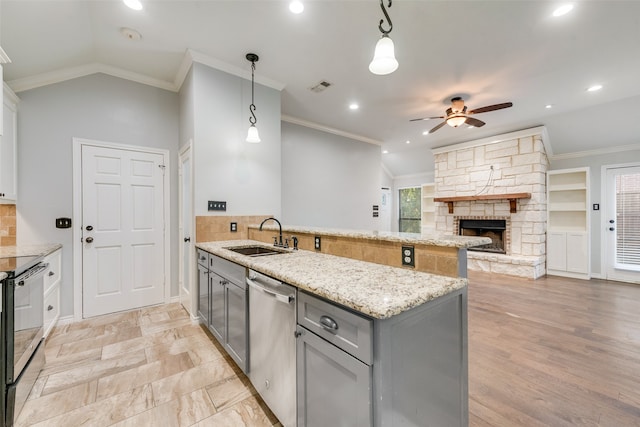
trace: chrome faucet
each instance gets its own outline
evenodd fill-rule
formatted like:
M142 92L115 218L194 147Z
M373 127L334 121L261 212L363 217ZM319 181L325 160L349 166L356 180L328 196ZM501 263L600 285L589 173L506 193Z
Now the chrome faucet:
M279 240L274 241L274 246L284 247L282 233L282 228L281 224L277 219L273 217L266 218L268 219L263 220L261 224L260 225L259 230L262 231L263 224L268 221L271 220L275 221L278 224L279 228Z

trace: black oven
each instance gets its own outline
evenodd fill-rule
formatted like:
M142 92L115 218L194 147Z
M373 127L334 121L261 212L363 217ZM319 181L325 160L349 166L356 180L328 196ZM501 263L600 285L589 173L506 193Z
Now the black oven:
M2 365L4 397L3 416L4 426L12 426L24 404L44 364L43 323L44 318L43 277L47 265L41 261L41 257L15 257L2 259L3 263L13 264L14 270L3 269L9 274L2 287L2 314L1 318L2 340Z

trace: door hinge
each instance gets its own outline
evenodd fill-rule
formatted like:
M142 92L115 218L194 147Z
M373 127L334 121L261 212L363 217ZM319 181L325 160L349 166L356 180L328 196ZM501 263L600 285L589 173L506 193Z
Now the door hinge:
M166 166L162 164L157 166L161 169L161 170L163 174L164 175L166 168Z

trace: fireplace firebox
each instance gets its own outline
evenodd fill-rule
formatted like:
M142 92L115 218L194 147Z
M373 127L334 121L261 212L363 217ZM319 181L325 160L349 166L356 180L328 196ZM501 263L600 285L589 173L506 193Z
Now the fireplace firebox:
M489 237L493 241L489 244L468 248L469 251L477 251L495 253L506 254L505 241L506 221L495 219L459 219L459 234L465 236L470 236Z

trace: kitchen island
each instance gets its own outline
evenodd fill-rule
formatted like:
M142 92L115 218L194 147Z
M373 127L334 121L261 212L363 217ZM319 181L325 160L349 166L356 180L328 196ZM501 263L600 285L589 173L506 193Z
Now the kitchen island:
M309 251L288 249L276 255L252 257L234 252L230 248L270 245L252 240L232 240L195 244L200 250L294 286L298 289L297 329L289 332L297 336L297 390L298 426L324 425L317 422L339 422L355 426L468 426L467 324L467 280L462 277L450 277ZM333 331L322 326L323 312L339 319Z

